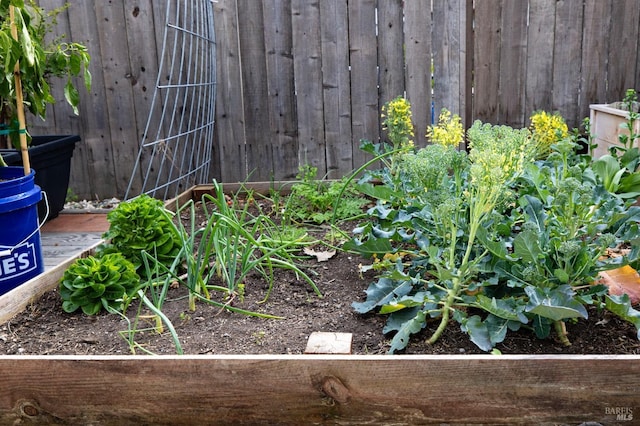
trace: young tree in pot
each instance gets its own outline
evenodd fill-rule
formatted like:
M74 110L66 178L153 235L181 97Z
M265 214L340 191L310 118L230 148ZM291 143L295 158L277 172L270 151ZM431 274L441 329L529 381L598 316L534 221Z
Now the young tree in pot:
M45 39L55 21L55 17L62 9L46 13L32 0L0 0L0 62L3 66L0 82L0 137L5 139L4 146L17 146L22 154L23 167L0 167L0 222L2 226L0 233L0 295L7 292L36 276L44 270L40 242L37 204L42 197L41 190L34 178L35 174L30 168L27 146L29 137L26 130L24 108L28 108L34 115L44 119L47 105L54 102L47 79L52 76L66 77L65 98L76 111L79 100L78 92L73 83L72 77L81 75L89 89L91 77L87 68L90 58L85 47L76 43L66 43L57 38L48 43ZM6 164L0 153L0 166Z
M77 115L79 100L79 95L73 77L81 77L87 89L91 87L91 75L88 68L90 57L85 46L78 43L62 41L62 36L49 37L57 15L65 8L61 8L46 12L32 0L0 0L0 62L3 66L3 72L0 78L0 148L19 148L19 136L27 130L21 129L17 118L18 110L15 74L19 74L22 86L23 105L35 116L45 120L47 104L55 103L49 83L51 77L66 78L64 97ZM27 132L27 139L31 139Z

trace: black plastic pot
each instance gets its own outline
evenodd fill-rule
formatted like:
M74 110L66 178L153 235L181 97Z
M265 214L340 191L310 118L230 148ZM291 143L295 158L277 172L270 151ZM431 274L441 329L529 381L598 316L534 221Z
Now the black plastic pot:
M31 168L35 171L35 184L39 186L46 195L49 206L49 219L55 218L64 207L69 184L71 161L75 144L81 140L78 135L56 135L52 136L34 136L29 151ZM3 149L0 153L8 165L21 166L22 162L20 154L17 150L9 150ZM44 200L38 204L38 214L41 222L46 214L46 205Z

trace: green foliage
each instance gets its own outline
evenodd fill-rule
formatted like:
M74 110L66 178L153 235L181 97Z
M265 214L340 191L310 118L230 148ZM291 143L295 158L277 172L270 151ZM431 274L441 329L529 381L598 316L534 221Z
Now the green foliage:
M164 265L171 265L180 252L182 245L182 238L172 221L173 213L167 210L161 201L144 194L132 200L120 203L117 208L110 212L107 216L110 226L109 230L102 236L109 241L109 246L102 248L107 252L117 252L121 253L134 264L137 270L141 272L143 265L143 252L147 252L157 259Z
M368 203L367 199L359 195L354 188L349 186L343 191L345 179L330 182L317 180L317 168L308 165L300 166L300 171L297 177L301 182L292 185L291 192L286 202L284 216L292 221L311 222L320 224L334 220L342 220L351 218L361 215L363 207Z
M118 252L97 257L90 256L86 258L77 259L64 273L59 286L60 294L63 302L62 307L65 311L70 313L76 311L79 307L87 315L97 314L102 308L123 311L134 294L140 283L140 279L133 265Z
M628 112L629 116L628 120L621 126L628 131L619 133L619 145L611 145L609 153L595 160L592 167L597 176L602 180L605 188L610 192L625 200L635 201L640 195L640 149L634 145L635 141L640 139L640 134L633 133L635 122L640 120L640 114L638 110L637 94L632 88L626 91L625 98L622 103L622 108Z
M64 97L77 115L79 100L79 94L74 83L74 77L81 77L87 89L91 88L91 75L88 68L90 57L85 46L78 43L63 41L58 37L51 40L48 36L55 22L56 17L65 7L46 12L31 0L0 0L0 62L3 66L3 72L0 78L0 124L5 124L14 132L10 134L15 144L17 140L18 128L16 110L16 96L14 76L14 67L19 61L24 104L32 114L45 119L47 105L55 102L50 90L49 79L55 77L66 79L64 90ZM10 5L14 6L18 40L12 36L9 9Z
M229 294L237 294L239 289L244 288L244 280L250 272L257 272L268 282L270 291L274 282L273 271L277 269L291 270L301 277L313 288L317 295L322 296L312 279L299 268L296 254L302 247L311 244L306 234L292 234L289 229L278 225L262 212L252 215L249 211L249 203L245 203L243 207L237 208L237 194L232 202L228 203L221 186L214 181L215 195L204 194L203 205L210 203L215 207L207 214L209 219L202 232L201 247L207 254L204 258L213 257L213 271L226 283ZM252 198L250 193L248 199Z
M389 167L365 173L358 187L378 202L368 211L368 220L354 230L355 237L342 247L373 260L364 270L375 270L379 276L366 292L366 300L352 304L358 313L377 311L388 316L384 332L393 332L390 351L403 350L411 336L429 327L427 321L435 318L438 323L427 342L435 343L452 318L479 348L489 352L511 331L527 328L543 339L554 330L562 341L569 345L564 322L587 317L586 305L615 308L612 312L638 325L637 315L624 300L606 298L607 288L591 284L599 272L638 259L637 239L640 210L610 191L591 165L589 157L577 155L575 137L558 139L550 145L551 152L542 160L535 161L537 143L526 130L475 122L468 132L469 154L432 145L413 153L398 153L388 164L394 164L395 173ZM624 256L612 258L605 257L607 248L628 244L632 249ZM384 184L375 186L368 183L373 177ZM369 152L380 155L370 144Z

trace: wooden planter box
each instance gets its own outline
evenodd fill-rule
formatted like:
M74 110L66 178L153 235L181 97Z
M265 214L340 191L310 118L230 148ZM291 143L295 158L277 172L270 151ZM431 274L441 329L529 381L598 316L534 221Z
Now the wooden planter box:
M640 356L556 355L535 356L525 355L309 355L79 356L0 356L0 424L82 424L105 425L148 424L184 425L259 424L297 425L304 424L437 424L441 423L508 424L579 424L585 422L608 424L632 424L640 415L638 391L640 380ZM63 270L62 266L0 297L0 319L5 322L26 306L30 299L55 286ZM197 186L172 201L180 203L211 189L207 186Z
M593 142L598 144L593 155L595 159L608 153L608 147L615 145L619 145L619 135L624 134L629 134L628 130L621 127L621 124L625 123L629 117L628 112L620 108L622 103L618 102L610 104L594 104L590 105L590 114L591 132L594 137ZM634 123L634 134L640 134L640 119ZM640 141L636 141L636 146L640 147ZM634 105L637 111L637 105Z

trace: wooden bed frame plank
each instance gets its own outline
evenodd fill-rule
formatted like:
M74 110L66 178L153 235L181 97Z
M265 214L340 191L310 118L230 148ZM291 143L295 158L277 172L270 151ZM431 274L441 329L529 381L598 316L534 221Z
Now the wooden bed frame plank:
M3 391L0 395L0 424L16 424L27 421L43 424L54 422L76 424L271 424L288 425L311 424L429 424L433 423L540 424L596 422L609 423L616 421L616 409L640 415L640 403L637 396L640 377L640 357L636 356L417 356L263 355L259 356L82 356L3 357L0 367Z

